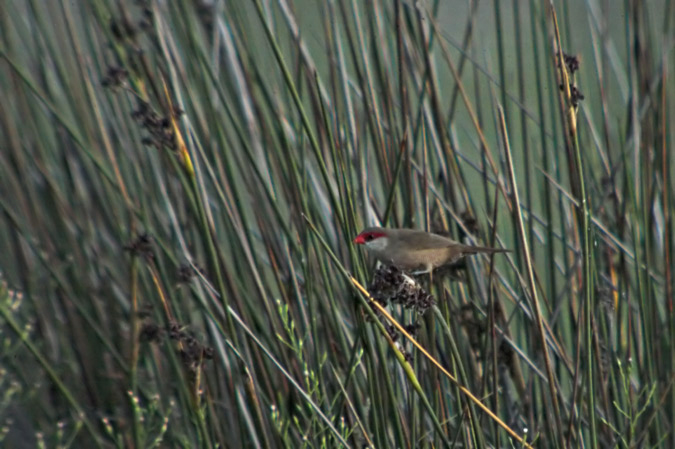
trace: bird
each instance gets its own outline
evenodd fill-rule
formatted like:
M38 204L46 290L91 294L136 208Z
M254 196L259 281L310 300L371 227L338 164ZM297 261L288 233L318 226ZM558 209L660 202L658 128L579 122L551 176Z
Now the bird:
M402 228L369 227L360 232L353 242L362 245L377 259L383 264L392 265L401 270L415 275L429 273L438 268L452 264L466 255L481 253L491 254L496 253L510 252L511 250L496 248L466 245L440 235L419 230Z

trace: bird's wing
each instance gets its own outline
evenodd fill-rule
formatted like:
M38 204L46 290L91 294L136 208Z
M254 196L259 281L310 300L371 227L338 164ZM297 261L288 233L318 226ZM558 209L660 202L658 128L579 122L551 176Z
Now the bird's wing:
M421 231L404 229L406 230L401 230L411 238L407 241L414 241L414 245L417 250L437 249L445 247L449 247L459 245L461 244L449 238L435 234L423 232Z

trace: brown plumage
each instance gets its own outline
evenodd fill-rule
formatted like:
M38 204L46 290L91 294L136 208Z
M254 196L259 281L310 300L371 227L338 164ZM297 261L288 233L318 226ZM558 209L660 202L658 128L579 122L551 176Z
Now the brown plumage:
M395 229L372 227L364 230L354 239L354 243L363 244L371 254L384 264L393 265L404 271L419 273L426 273L442 266L454 263L465 255L480 253L493 253L508 252L510 250L485 247L465 245L443 236L418 230L408 229Z

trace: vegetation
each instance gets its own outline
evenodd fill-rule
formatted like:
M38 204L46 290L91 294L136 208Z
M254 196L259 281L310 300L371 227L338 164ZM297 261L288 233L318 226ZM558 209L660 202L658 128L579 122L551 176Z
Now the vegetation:
M293 1L6 0L0 15L0 423L0 446L11 448L38 447L327 447L415 448L420 447L675 447L675 372L673 135L675 8L672 1L354 1ZM362 227L377 225L441 231L462 242L509 248L511 253L475 257L402 289L400 272L375 266L352 241Z

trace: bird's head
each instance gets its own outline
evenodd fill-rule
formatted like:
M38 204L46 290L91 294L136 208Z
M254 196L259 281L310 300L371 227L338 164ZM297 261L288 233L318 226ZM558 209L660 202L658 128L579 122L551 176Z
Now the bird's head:
M363 244L367 249L376 251L384 249L389 245L389 236L386 229L372 227L374 228L368 228L363 231L352 241L357 244Z

